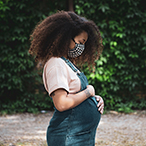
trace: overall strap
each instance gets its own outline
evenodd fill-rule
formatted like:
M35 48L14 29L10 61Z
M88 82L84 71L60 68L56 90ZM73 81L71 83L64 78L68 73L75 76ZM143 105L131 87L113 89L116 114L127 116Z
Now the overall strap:
M61 57L67 64L73 71L79 75L80 75L80 74L79 70L75 68L73 64L67 59L65 57Z
M77 70L69 60L63 57L61 57L69 66L76 74L77 72L77 75L81 81L81 91L85 89L88 84L88 81L85 75L83 74L85 73L80 73L79 70ZM95 103L97 106L98 103L94 96L90 97Z

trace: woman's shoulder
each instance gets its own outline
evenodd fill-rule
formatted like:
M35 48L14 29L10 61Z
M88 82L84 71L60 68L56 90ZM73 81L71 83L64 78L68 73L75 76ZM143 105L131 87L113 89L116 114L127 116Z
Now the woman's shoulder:
M65 65L65 64L64 60L59 57L51 57L46 63L44 67L46 68L59 67L64 67Z

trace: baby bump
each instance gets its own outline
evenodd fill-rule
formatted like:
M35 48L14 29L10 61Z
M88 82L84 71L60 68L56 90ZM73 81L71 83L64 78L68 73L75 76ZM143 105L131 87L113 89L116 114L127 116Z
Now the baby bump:
M86 100L78 106L73 109L72 108L71 120L70 118L71 124L71 129L74 130L70 133L77 133L83 131L83 132L86 131L90 131L96 128L97 127L100 120L101 115L98 110L97 105L91 98L89 98Z
M58 135L58 133L61 133L61 135L75 135L79 133L91 131L95 130L99 123L101 114L99 112L97 107L97 103L90 98L89 98L82 103L76 107L70 110L63 112L55 111L54 115L50 122L49 129L49 130L52 136L53 132L56 135Z

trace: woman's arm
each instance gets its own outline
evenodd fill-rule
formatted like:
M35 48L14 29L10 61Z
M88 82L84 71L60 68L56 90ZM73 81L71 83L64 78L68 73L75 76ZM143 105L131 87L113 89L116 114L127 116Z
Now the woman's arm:
M74 94L68 94L66 93L68 92L63 89L58 89L54 91L51 95L51 96L53 100L54 105L58 111L62 112L75 107L81 103L88 98L88 97L93 96L95 95L95 91L93 86L92 85L88 85L86 89L78 93Z

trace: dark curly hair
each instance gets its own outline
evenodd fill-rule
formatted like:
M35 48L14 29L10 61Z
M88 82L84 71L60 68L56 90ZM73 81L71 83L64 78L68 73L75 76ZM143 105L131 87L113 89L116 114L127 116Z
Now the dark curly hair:
M94 62L100 55L102 51L103 46L102 43L102 39L98 28L93 21L90 21L84 18L79 16L73 12L69 12L61 11L48 17L38 24L33 31L31 37L30 35L31 45L29 49L29 53L35 56L35 60L40 62L44 65L48 59L52 57L56 57L67 56L71 39L78 35L82 32L84 31L88 33L88 39L86 43L85 44L85 49L82 54L82 55L78 57L73 59L68 57L71 61L74 61L81 65L83 65L86 61L89 65L94 66Z

